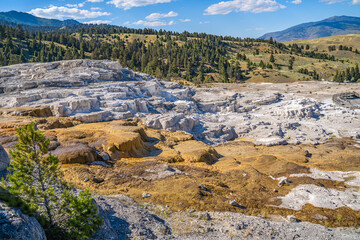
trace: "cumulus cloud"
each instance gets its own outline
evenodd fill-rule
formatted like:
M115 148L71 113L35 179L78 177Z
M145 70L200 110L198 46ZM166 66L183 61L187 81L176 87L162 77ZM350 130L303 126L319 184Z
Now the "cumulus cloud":
M302 0L295 0L290 3L297 4L301 4L302 2Z
M85 4L85 2L77 4L67 4L64 6L77 8L79 7L83 7Z
M103 2L105 0L86 0L89 2L98 3L99 2Z
M126 10L130 9L134 7L138 7L150 5L161 3L168 3L172 1L173 0L111 0L106 3L110 4L114 4L117 8L122 8Z
M39 17L64 20L64 18L83 19L92 18L96 18L102 16L108 16L111 14L108 12L94 11L84 10L76 8L75 8L51 6L47 8L40 8L32 9L29 13Z
M144 19L151 21L155 21L163 18L174 17L178 16L178 13L171 11L168 13L163 14L159 13L153 13L149 15Z
M149 21L139 20L139 21L132 23L135 25L141 25L149 27L168 26L173 25L176 23L173 21L166 22L164 21Z
M140 25L152 27L162 26L166 26L167 24L166 22L160 21L149 21L139 20L139 21L132 23L135 25Z
M94 20L92 21L84 22L84 24L98 24L96 25L103 24L108 24L112 22L109 20Z
M190 22L192 20L190 19L179 19L180 22Z
M228 14L234 11L236 12L240 12L240 11L256 13L266 12L270 12L275 11L282 8L285 8L285 6L275 1L277 0L235 0L231 1L223 1L216 4L214 4L208 7L205 11L205 15L220 15L218 14L224 15Z

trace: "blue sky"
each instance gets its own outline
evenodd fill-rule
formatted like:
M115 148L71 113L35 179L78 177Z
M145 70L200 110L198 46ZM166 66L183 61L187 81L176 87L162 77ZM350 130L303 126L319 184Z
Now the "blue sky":
M60 19L60 20L72 18L82 22L106 23L136 28L148 28L163 29L181 32L185 30L191 32L203 32L220 35L227 35L239 37L258 37L268 32L281 30L300 23L321 20L333 16L347 15L360 17L360 0L252 0L202 0L198 1L192 0L54 0L50 1L42 0L0 0L0 11L16 10L31 13L40 17Z

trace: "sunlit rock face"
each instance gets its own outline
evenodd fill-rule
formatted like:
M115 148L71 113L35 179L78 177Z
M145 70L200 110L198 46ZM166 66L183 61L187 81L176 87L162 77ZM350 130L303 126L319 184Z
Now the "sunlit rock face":
M320 143L329 138L338 137L360 138L360 122L359 117L360 109L333 103L333 95L343 92L350 92L351 86L317 82L305 85L265 84L256 86L250 85L217 85L212 87L200 88L185 87L177 83L158 80L146 74L136 73L123 68L118 62L83 60L73 60L49 63L33 63L16 65L0 68L0 111L2 115L33 116L66 116L82 122L96 122L134 118L140 119L149 127L173 131L182 130L193 134L195 138L209 144L220 144L241 137L252 138L256 144L270 145L308 143Z

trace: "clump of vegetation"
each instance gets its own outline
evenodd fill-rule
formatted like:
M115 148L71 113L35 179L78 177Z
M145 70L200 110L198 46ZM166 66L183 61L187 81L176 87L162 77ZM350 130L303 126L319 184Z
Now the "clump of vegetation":
M358 64L357 63L355 67L348 68L344 71L336 71L333 81L338 82L358 82L360 79L360 72Z
M59 159L48 152L50 141L46 139L43 133L36 129L35 122L17 129L18 142L10 152L12 160L8 169L9 173L6 180L2 178L2 187L6 194L2 194L2 198L10 205L15 206L19 206L37 218L44 229L48 239L87 239L93 235L99 229L102 224L102 220L97 213L97 208L93 199L88 191L81 192L77 195L72 186L62 180L59 163Z
M318 80L320 79L320 75L315 71L317 70L311 71L307 70L309 69L304 68L300 68L298 71L299 73L304 74L311 76L314 80Z

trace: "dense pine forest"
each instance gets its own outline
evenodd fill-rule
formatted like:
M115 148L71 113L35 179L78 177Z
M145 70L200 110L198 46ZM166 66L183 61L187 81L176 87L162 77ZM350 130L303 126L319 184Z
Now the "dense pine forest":
M332 80L341 82L348 81L355 82L360 79L359 68L356 62L351 62L347 59L340 59L329 53L337 50L336 46L332 46L325 52L311 47L307 44L284 44L271 40L254 39L248 38L244 39L218 36L201 33L179 33L160 30L146 29L133 29L103 25L85 25L63 28L47 28L39 27L37 32L34 27L29 30L21 25L16 26L4 24L0 26L0 66L31 62L46 62L76 59L108 59L118 61L125 67L166 79L183 79L198 84L209 82L241 82L256 76L264 78L280 76L284 78L292 78L296 80L320 80L325 76ZM327 69L318 69L318 62L327 62L342 65L336 69L331 67L332 71L326 73ZM359 55L359 50L342 45L337 48L342 51L349 51L353 54ZM311 65L303 61L311 61Z

